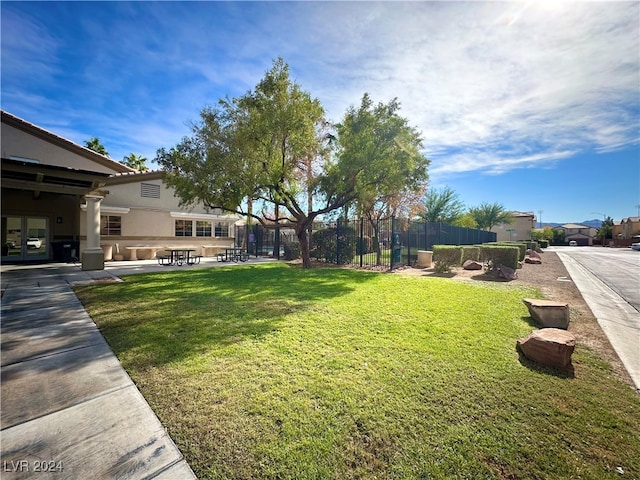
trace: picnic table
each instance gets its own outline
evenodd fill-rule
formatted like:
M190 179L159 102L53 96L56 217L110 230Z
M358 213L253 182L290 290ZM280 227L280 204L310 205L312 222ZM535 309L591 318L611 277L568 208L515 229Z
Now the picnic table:
M158 262L161 265L176 265L181 266L185 263L188 265L193 265L200 262L201 255L193 255L191 254L197 250L190 248L167 248L166 250L170 254L157 256Z
M236 262L240 261L244 262L248 260L249 255L245 252L243 248L235 247L226 247L224 253L218 253L217 256L218 261L232 261Z

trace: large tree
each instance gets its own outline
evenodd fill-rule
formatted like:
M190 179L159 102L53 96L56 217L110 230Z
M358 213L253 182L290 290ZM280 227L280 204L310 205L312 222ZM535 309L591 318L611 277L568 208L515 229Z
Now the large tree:
M613 238L613 230L614 222L611 217L607 216L602 223L600 227L597 232L597 238L604 240Z
M464 213L465 207L462 201L460 201L458 195L450 187L446 187L440 190L436 189L429 189L424 197L424 210L420 217L425 221L434 223L439 222L454 224Z
M217 208L251 217L266 226L292 227L300 242L304 268L311 267L308 246L308 233L314 220L355 200L362 190L384 182L385 175L374 170L378 165L366 165L362 159L354 159L345 147L336 155L326 146L334 136L322 133L326 122L321 104L290 79L288 66L279 58L254 89L237 98L221 100L215 108L205 108L201 113L201 121L192 126L192 134L170 149L158 149L157 160L167 173L165 182L174 187L183 205L201 203L210 208Z
M495 203L492 204L488 203L483 203L477 207L470 208L469 212L476 222L480 229L490 230L495 226L501 224L509 224L513 222L513 216L507 211L504 208L501 204Z
M85 141L84 143L85 147L107 157L109 156L109 154L104 146L101 142L97 137L91 137L90 140Z
M402 212L408 215L414 212L419 197L426 185L428 160L421 152L422 143L420 133L408 124L407 120L399 115L400 105L396 98L386 103L375 104L369 95L365 93L358 108L350 107L346 113L342 122L337 126L339 155L344 171L343 179L352 174L356 192L355 204L359 215L363 215L369 222L374 231L375 238L379 237L378 227L380 218ZM374 238L373 244L378 254L378 264L381 260L378 243Z

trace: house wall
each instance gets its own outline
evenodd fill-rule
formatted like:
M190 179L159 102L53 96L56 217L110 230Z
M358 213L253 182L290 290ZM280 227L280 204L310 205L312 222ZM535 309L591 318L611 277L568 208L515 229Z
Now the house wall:
M640 235L640 217L628 217L623 219L621 223L621 233L623 239L631 239L635 235Z
M112 254L119 253L126 259L131 259L132 247L136 247L135 256L139 259L153 258L155 248L160 250L164 247L184 247L195 248L200 255L213 255L222 249L234 245L234 226L238 219L235 215L210 214L202 205L187 209L179 206L179 199L175 197L173 189L164 184L159 176L141 174L134 177L141 179L133 182L131 178L125 178L121 184L109 184L106 188L110 192L101 203L101 215L112 215L121 217L121 235L101 236L101 244L107 252L110 246ZM177 218L193 222L192 237L176 237L175 232L175 225ZM211 237L196 237L196 220L211 222ZM142 183L158 186L160 194L158 198L142 197ZM229 237L215 237L215 225L219 222L228 225ZM86 238L86 217L81 214L81 252ZM107 255L106 260L112 259Z
M2 214L12 216L24 216L43 217L48 219L49 229L49 238L44 240L50 241L61 240L69 240L77 236L80 213L79 207L80 199L73 195L61 195L42 192L37 200L33 198L33 192L10 189L2 189Z
M65 167L82 170L89 170L104 173L114 173L114 169L100 164L96 162L89 162L86 157L74 153L66 149L56 145L4 123L2 123L1 130L2 145L1 150L2 158L10 158L13 156L35 160L42 164Z
M497 234L497 241L523 241L531 239L531 231L535 226L535 217L531 216L515 216L514 221L510 224L501 224L490 230ZM514 232L509 232L508 229L514 229Z

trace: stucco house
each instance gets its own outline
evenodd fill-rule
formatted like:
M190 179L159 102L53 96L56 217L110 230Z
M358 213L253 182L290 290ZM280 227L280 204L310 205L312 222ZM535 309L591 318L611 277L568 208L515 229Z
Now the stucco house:
M531 239L531 231L536 227L536 218L533 212L522 212L514 211L509 213L513 218L512 222L508 224L500 224L492 228L491 231L497 234L497 241L522 241Z
M556 227L565 231L565 240L567 243L575 240L578 246L589 246L593 245L593 240L597 233L597 229L589 226L578 224L566 224Z
M636 236L640 235L640 217L628 217L621 220L619 233L621 239L629 240Z
M125 258L137 258L137 247L149 247L147 255L164 246L215 247L229 246L233 243L234 225L240 218L216 212L209 212L202 206L187 211L180 208L172 190L162 182L162 172L141 173L124 165L4 111L1 111L1 207L2 219L1 230L2 262L41 262L68 260L72 252L82 260L82 268L86 270L103 269L105 259L116 244Z

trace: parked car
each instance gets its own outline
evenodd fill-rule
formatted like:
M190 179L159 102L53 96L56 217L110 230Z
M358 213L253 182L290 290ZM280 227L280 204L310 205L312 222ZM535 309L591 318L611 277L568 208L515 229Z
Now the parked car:
M573 240L569 242L569 246L577 246L577 242Z
M634 250L640 251L640 242L636 243L632 243L631 248Z
M8 248L14 249L17 248L17 245L15 240L7 240L6 244Z
M40 239L38 238L27 238L27 243L26 241L27 248L36 249L42 248L41 247L42 243Z

